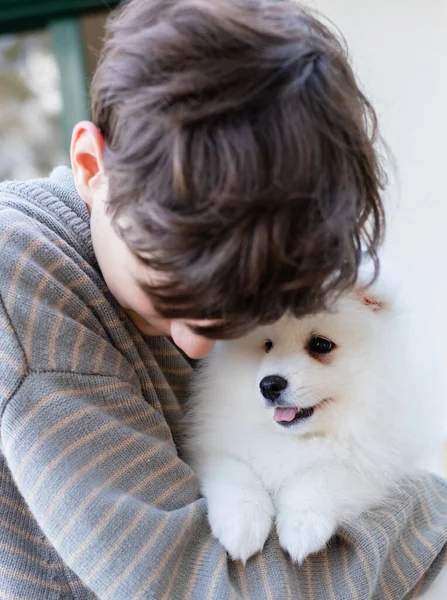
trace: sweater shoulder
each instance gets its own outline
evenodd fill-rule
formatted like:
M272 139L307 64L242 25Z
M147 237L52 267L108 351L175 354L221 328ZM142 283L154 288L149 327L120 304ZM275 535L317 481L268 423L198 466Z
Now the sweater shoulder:
M86 206L77 193L72 174L68 168L59 167L52 173L50 177L26 181L8 181L0 183L0 219L1 231L15 221L24 219L35 224L36 228L45 233L62 238L90 263L94 263L94 254L91 240L89 220L89 213Z
M41 221L13 206L1 206L0 211L0 293L5 314L16 339L16 345L22 348L26 362L32 371L68 371L92 373L100 370L98 359L101 355L101 374L109 375L107 365L117 365L117 352L110 342L110 327L120 325L116 307L99 272L78 251L69 238L44 225Z

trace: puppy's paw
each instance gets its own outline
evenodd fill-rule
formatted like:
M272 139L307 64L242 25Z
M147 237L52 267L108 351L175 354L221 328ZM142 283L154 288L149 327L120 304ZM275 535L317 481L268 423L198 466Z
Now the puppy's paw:
M302 564L308 555L322 550L335 532L336 527L336 523L334 519L325 515L307 510L301 511L295 510L290 512L278 514L277 521L277 531L280 543L283 549L287 551L293 561Z
M222 497L219 501L209 502L209 520L213 534L226 549L233 560L240 560L244 563L252 556L262 550L271 529L274 512L274 507L268 494L261 494L241 493L233 496Z

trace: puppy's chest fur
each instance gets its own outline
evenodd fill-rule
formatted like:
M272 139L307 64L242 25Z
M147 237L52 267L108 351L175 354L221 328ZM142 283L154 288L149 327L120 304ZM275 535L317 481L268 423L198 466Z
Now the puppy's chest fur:
M352 460L353 453L347 441L332 438L328 436L304 436L300 438L293 434L279 430L277 426L272 423L272 427L250 424L245 427L239 424L227 430L214 438L223 453L231 456L237 460L246 464L256 473L270 493L274 494L281 488L304 475L311 474L314 469L323 470L329 467L335 463L349 465Z

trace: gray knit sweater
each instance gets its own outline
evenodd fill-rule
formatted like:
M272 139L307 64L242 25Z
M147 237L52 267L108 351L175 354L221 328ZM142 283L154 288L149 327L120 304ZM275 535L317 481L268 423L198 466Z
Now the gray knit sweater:
M428 475L406 484L384 508L378 508L352 525L341 529L326 551L309 558L301 568L290 562L273 535L262 554L249 561L246 568L229 560L223 548L211 535L195 475L177 454L176 443L190 366L168 339L142 336L107 291L94 257L89 230L89 214L75 190L70 170L61 167L48 179L25 183L7 183L0 186L0 391L1 422L0 481L0 600L66 599L137 600L221 600L242 598L277 600L399 600L412 597L435 577L447 553L447 483Z

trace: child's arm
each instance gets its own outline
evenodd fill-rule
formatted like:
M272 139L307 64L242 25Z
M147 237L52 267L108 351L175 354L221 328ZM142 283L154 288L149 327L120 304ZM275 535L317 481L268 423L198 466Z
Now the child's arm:
M28 374L6 405L2 421L3 450L14 479L41 528L65 562L100 598L131 599L161 597L168 598L199 597L197 586L207 588L214 579L218 579L222 598L229 597L232 587L226 569L226 551L212 538L207 522L205 501L199 499L195 475L177 456L171 440L160 434L160 419L155 413L146 433L138 432L139 409L146 412L145 402L136 389L118 379L69 373Z

